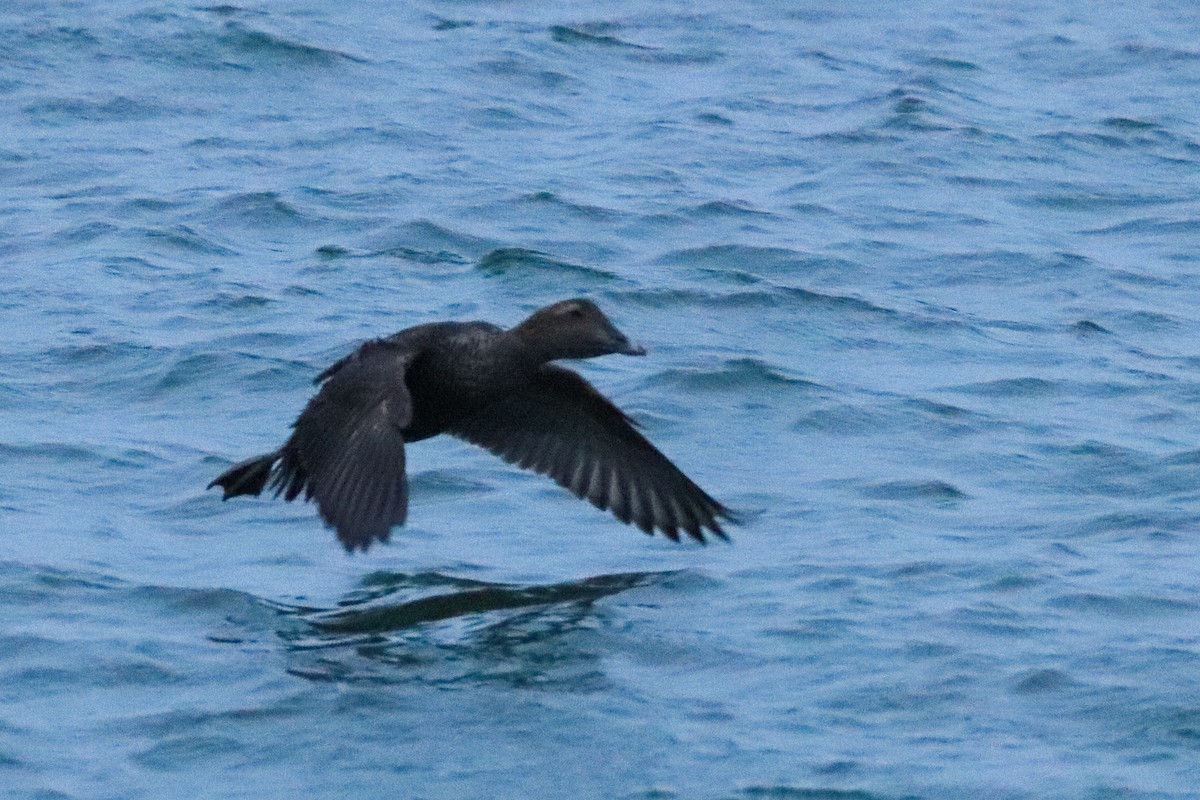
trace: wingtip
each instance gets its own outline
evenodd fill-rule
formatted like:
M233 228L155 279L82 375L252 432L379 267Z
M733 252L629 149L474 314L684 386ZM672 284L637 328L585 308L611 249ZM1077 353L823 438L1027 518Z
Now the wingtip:
M757 510L734 509L721 505L715 516L730 525L741 527L745 526L750 520L762 512Z
M334 527L338 540L349 554L353 555L360 551L365 554L375 542L383 544L390 544L390 529L382 532L373 531L367 532L356 531L337 528L327 523L327 527Z
M719 525L715 523L709 528L709 531L712 535L712 537L727 544L732 544L733 540ZM707 545L707 538L705 542Z
M338 539L348 554L353 556L360 551L365 554L369 549L373 541L371 538L362 538L345 536L338 532Z

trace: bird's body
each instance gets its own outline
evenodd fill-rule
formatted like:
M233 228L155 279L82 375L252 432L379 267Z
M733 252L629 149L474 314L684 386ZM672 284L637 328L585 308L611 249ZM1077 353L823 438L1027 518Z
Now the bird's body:
M584 358L613 353L642 355L589 300L567 300L542 309L508 331L486 322L447 322L418 325L383 339L368 341L316 377L321 388L297 418L292 435L279 450L236 464L211 483L224 488L224 498L261 493L268 484L289 501L302 494L316 501L321 515L348 550L365 549L375 540L387 540L392 527L405 521L408 503L404 445L446 432L484 447L508 461L547 475L579 496L650 533L655 527L676 540L680 529L702 542L704 529L724 538L718 519L731 516L637 432L629 418L575 372L549 363L558 358Z

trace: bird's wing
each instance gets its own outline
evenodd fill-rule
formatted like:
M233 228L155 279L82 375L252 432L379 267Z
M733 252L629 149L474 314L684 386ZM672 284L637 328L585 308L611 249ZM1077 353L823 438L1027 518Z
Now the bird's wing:
M391 527L405 522L408 499L403 431L412 418L412 400L405 381L406 370L416 354L411 348L398 348L384 341L371 341L328 371L321 388L297 419L274 480L276 492L285 492L290 501L303 489L307 499L315 499L321 516L348 550L365 549L375 540L387 541Z
M729 510L702 490L635 429L632 420L576 372L546 364L527 387L496 400L447 432L487 449L507 461L548 476L577 495L650 533L656 528L675 541L681 530L703 543L705 530L726 539L719 520L730 517Z

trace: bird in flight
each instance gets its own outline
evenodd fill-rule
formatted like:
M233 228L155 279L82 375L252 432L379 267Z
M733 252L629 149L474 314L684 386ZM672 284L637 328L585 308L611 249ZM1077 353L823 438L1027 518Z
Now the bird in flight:
M268 486L289 502L300 496L316 502L320 515L348 551L365 550L375 541L388 541L392 527L405 523L408 504L405 445L443 433L480 445L506 461L550 477L571 492L650 534L656 529L677 542L681 531L703 543L707 533L727 540L720 520L733 521L732 512L701 489L639 432L634 421L576 372L551 362L612 354L645 355L590 300L570 298L540 309L510 330L485 322L441 322L418 325L381 339L370 340L320 373L314 381L321 387L295 421L291 435L279 449L235 464L208 485L223 488L223 499L260 493Z

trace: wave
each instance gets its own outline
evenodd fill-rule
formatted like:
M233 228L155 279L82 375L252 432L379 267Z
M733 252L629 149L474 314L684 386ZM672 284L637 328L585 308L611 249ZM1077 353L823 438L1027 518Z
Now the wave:
M729 359L716 368L702 369L671 369L658 373L646 382L652 386L669 386L688 391L711 391L745 393L750 397L752 392L781 388L802 388L819 386L810 381L789 375L782 370L756 358Z
M492 276L513 275L525 275L543 273L555 276L569 276L580 277L598 281L609 281L618 278L615 273L558 259L539 251L518 247L509 247L492 250L478 262L476 269L481 273Z

